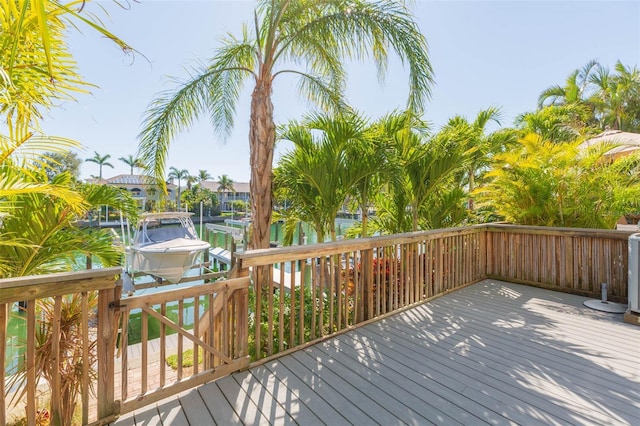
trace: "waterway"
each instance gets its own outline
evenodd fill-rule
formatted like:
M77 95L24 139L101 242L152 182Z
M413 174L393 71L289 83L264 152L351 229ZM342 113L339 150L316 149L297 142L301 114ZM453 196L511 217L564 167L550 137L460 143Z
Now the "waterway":
M7 374L14 374L23 361L26 348L26 320L24 311L19 309L17 302L11 310L11 315L8 323L7 336L7 348L5 364ZM128 344L140 343L141 337L141 311L132 311L129 317L129 331ZM299 228L295 231L293 239L295 244L301 240L308 244L316 243L315 233L309 225L303 223L300 229L303 233L303 239L299 235ZM184 327L188 329L193 327L192 319L195 300L184 302L183 321ZM274 223L271 228L271 241L283 245L283 223ZM148 318L148 338L153 339L160 336L160 324L155 318ZM166 311L167 318L177 321L178 313L178 304L167 304ZM341 236L354 221L340 220L337 224L338 232ZM137 293L148 294L168 289L174 289L175 285L170 286L149 288ZM204 311L208 305L208 298L204 296L200 300L200 312ZM86 265L84 257L79 256L76 267L78 270L83 269ZM224 246L224 235L217 234L214 245ZM195 226L198 235L203 235L199 224ZM290 263L285 263L286 272L290 272ZM99 264L94 261L93 268L100 268ZM125 245L128 238L125 234ZM188 283L188 285L198 284L196 283ZM306 274L310 273L309 267Z

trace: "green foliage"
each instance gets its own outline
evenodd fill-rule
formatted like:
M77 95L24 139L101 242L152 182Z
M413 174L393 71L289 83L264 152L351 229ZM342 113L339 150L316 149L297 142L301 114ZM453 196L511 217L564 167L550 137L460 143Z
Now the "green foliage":
M213 215L219 212L219 201L215 193L212 191L199 185L195 185L190 189L182 193L181 198L182 203L188 207L188 209L198 215L200 214L201 203L202 201L203 213L204 215L209 216Z
M251 165L253 229L251 246L255 248L268 248L272 206L272 180L273 154L276 140L272 98L274 82L288 75L297 79L297 87L303 96L325 110L340 112L348 109L343 96L346 85L345 65L349 59L373 58L380 78L384 77L389 53L395 52L409 69L409 92L407 108L413 111L422 111L430 94L432 71L427 52L426 41L405 3L397 1L329 0L314 2L303 0L260 0L257 5L251 25L244 25L239 36L227 35L211 60L190 72L191 77L175 90L163 93L153 102L145 117L140 139L139 153L149 173L159 180L164 176L169 145L179 132L191 126L197 118L207 115L216 133L228 135L233 128L236 108L245 83L249 80L253 85L250 117L251 127L249 138Z
M279 139L294 142L294 148L282 156L274 174L274 185L278 199L287 201L287 213L289 220L301 220L312 224L317 234L317 241L323 241L328 234L334 242L336 238L335 220L339 211L345 203L348 196L362 180L376 173L380 167L376 167L371 157L367 163L366 153L375 154L375 150L367 132L367 123L363 118L356 115L333 116L325 115L315 115L307 117L302 123L293 121L280 129Z
M190 368L194 366L194 353L193 349L188 349L183 351L182 362L182 367ZM174 370L178 370L178 357L177 353L172 355L166 357L167 365ZM198 359L203 361L203 350L200 346L198 349L199 354Z
M372 221L372 226L380 233L395 233L431 229L443 223L458 224L462 219L460 213L465 209L461 209L463 192L461 188L465 170L470 160L473 149L468 148L467 138L471 137L467 127L445 127L439 132L431 136L412 125L411 122L402 123L391 117L398 124L388 126L388 139L393 153L390 160L393 164L392 172L388 175L388 183L378 194L375 200L377 215Z
M544 90L539 97L539 108L552 105L572 107L581 109L580 114L564 124L575 124L575 118L580 118L582 127L594 127L603 130L608 128L632 132L640 132L640 71L637 67L625 66L619 61L615 64L613 73L606 67L596 61L592 60L580 69L573 71L568 77L564 86L556 85ZM543 137L553 139L550 135L542 134Z
M11 214L4 218L2 232L0 236L0 259L4 259L0 277L9 277L68 271L72 269L77 255L94 256L103 266L113 266L120 263L122 252L121 248L114 246L111 234L105 229L80 229L75 222L82 218L92 209L105 205L121 211L128 217L135 218L137 213L136 205L127 192L110 186L74 183L67 172L56 175L51 183L52 187L75 194L77 201L71 202L67 199L38 193L22 194L6 197L6 201L12 206ZM31 175L36 182L47 179L44 169Z
M77 153L70 151L66 151L62 152L46 152L40 156L36 162L45 168L45 172L49 180L52 181L55 176L63 172L68 172L74 180L78 180L80 172L80 167L82 162Z
M102 180L103 176L102 172L103 168L103 166L107 166L113 168L114 166L110 163L108 161L111 156L110 154L101 155L97 152L94 152L94 157L86 159L85 161L87 162L91 162L95 163L99 165L99 179Z
M39 299L30 303L36 303L36 315L37 321L35 335L35 367L36 381L45 380L52 391L59 392L60 407L52 407L52 423L68 425L72 424L75 408L81 392L83 365L85 359L83 351L83 344L88 344L88 362L90 366L97 365L97 343L95 339L89 342L84 342L83 327L89 326L82 323L82 297L80 293L61 297L59 303L53 298ZM9 379L9 386L17 386L23 390L14 394L14 400L24 398L26 393L27 367L26 363L21 363L19 371ZM88 322L96 321L97 292L87 292ZM59 348L58 354L54 350L53 330L56 326L60 327L59 332L62 337L57 343ZM94 383L97 378L97 372L91 367L89 371L89 383ZM53 389L55 373L59 374L59 388ZM57 364L57 371L53 369Z
M278 352L281 341L278 335L280 324L280 306L282 302L283 316L284 338L282 342L284 350L289 349L291 341L293 347L309 341L312 333L312 318L314 308L317 315L323 315L324 334L328 333L329 316L327 299L327 295L323 293L314 297L310 286L304 286L304 306L303 315L304 319L303 340L301 341L299 337L300 288L294 289L294 310L291 312L291 293L286 289L282 294L279 289L274 289L272 297L273 339L272 341L274 352ZM261 308L261 317L259 322L261 334L261 340L260 345L256 345L255 339L256 323L256 294L253 287L249 289L249 305L251 311L249 317L249 354L254 360L259 349L262 358L268 355L268 335L269 291L263 291L260 298ZM289 333L291 321L295 323L295 332L292 341ZM319 336L321 331L319 318L315 318L317 329L315 335ZM324 311L319 314L319 297L323 297Z
M492 171L488 175L491 181L478 190L478 194L484 204L489 206L506 220L517 224L612 229L619 218L626 213L638 210L640 195L640 179L637 154L613 160L604 157L611 145L581 152L578 147L579 142L558 144L548 141L534 134L530 134L519 141L519 146L510 152L497 155Z

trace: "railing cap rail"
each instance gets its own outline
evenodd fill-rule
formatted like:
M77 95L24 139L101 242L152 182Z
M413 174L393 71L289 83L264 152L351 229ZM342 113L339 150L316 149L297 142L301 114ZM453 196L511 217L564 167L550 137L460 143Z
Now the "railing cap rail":
M271 264L280 262L302 260L314 257L319 257L359 250L365 250L397 244L403 244L428 240L441 237L476 233L483 230L484 225L475 225L462 228L449 228L405 233L401 234L387 235L320 243L264 249L252 250L234 254L236 258L242 261L242 266L247 267Z
M0 279L0 303L8 303L45 297L49 297L88 291L111 289L115 288L119 283L117 276L123 273L122 267L112 267L72 272L67 272Z
M314 257L319 257L359 250L364 250L396 244L403 244L433 239L446 236L469 234L484 231L551 235L599 238L626 239L635 232L631 231L582 228L535 226L501 223L488 223L459 228L449 228L363 238L345 240L333 242L321 243L264 249L252 250L234 254L235 258L241 261L243 268L289 261L303 260Z

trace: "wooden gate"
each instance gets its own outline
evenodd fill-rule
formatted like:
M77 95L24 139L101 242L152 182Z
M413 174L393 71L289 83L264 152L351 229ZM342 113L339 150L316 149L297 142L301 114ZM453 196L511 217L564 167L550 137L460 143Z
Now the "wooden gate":
M249 278L245 277L127 298L120 300L117 308L121 315L121 329L116 356L115 383L120 383L119 389L115 388L115 400L121 400L120 413L126 413L148 404L247 367L249 363L247 347L248 292Z

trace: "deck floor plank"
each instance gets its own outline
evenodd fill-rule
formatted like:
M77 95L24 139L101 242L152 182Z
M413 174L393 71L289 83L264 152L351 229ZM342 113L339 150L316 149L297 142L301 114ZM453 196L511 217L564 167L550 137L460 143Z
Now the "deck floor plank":
M429 402L465 424L477 424L482 422L497 425L513 424L512 422L469 398L464 397L461 393L467 385L452 380L437 369L424 370L423 365L410 358L404 357L399 353L395 353L382 345L378 345L372 350L368 347L364 356L375 366L379 374L401 381L412 394ZM343 335L334 340L345 343L339 349L347 354L355 355L352 350L364 347L362 339L354 339L349 335ZM364 346L370 347L367 341Z
M138 412L136 412L134 418L136 426L140 425L149 426L162 426L161 418L159 412L157 408L157 404L153 404L148 407L144 408Z
M401 410L405 405L407 412L413 412L435 424L462 424L479 423L479 419L473 418L465 411L456 406L452 406L448 401L436 394L432 393L401 376L397 375L387 376L380 371L387 370L386 366L371 362L366 362L362 351L349 351L353 348L338 346L328 346L328 342L313 347L324 351L326 355L344 366L336 370L348 379L360 378L366 382L366 386L376 388L384 389L388 396L390 404L397 405ZM463 418L463 422L458 421Z
M218 386L217 382L212 382L202 386L197 389L208 410L216 424L221 425L239 425L243 424L241 420L230 404L227 400Z
M264 366L259 366L251 370L251 372L256 381L270 394L275 401L280 404L293 419L301 419L305 425L321 425L325 424L307 405L305 401L298 397L297 391L288 387L283 381ZM330 409L328 403L324 409ZM329 422L333 425L336 422ZM324 417L324 413L320 414Z
M179 396L180 403L182 407L187 420L188 424L194 426L214 426L215 424L212 415L197 389L192 389L192 390L185 392Z
M172 398L166 399L161 403L159 403L157 407L160 417L161 421L163 425L188 425L189 423L178 396Z
M320 424L335 425L358 424L513 424L540 425L591 424L640 425L640 369L637 362L640 349L640 328L623 323L620 315L605 314L584 307L582 297L493 280L486 280L291 354L199 387L121 418L115 424L119 426L169 424L211 425L216 424Z
M287 384L288 388L294 390L290 397L303 401L328 425L354 424L354 419L368 418L365 412L328 386L310 371L292 357L285 360L281 359L266 365L270 372Z
M290 355L311 372L313 376L317 377L319 382L324 382L352 404L364 408L371 421L378 422L382 424L402 424L410 422L410 418L402 413L395 415L384 407L384 402L379 402L385 398L386 394L380 389L375 389L364 386L362 382L347 380L334 370L335 363L332 359L326 358L322 359L318 353L311 354L306 351L298 351ZM356 419L350 419L358 423L367 423L366 417L361 417Z
M235 380L241 388L260 410L262 414L267 420L269 424L276 424L291 425L296 423L291 416L273 396L266 385L257 380L255 376L250 371L246 375L234 375Z
M225 397L239 418L241 423L249 425L264 424L269 424L268 420L262 413L259 408L236 380L234 376L246 377L250 372L244 372L225 377L216 382Z

